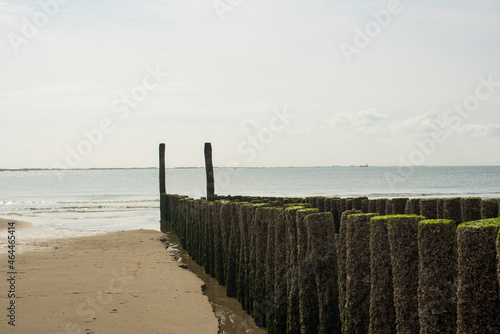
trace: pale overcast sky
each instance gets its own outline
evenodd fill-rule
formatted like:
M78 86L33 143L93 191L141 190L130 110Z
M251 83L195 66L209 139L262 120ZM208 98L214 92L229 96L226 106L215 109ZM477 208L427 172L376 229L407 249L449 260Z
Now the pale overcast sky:
M297 166L362 164L379 165L421 164L430 165L500 165L500 3L496 0L450 1L220 0L108 0L104 1L80 0L0 0L0 168L138 167L157 166L158 144L165 141L167 148L167 166L203 166L203 142L212 142L216 166Z

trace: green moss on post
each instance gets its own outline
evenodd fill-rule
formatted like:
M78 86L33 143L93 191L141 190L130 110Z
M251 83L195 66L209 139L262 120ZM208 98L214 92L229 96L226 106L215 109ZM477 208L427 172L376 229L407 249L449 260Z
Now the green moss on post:
M301 206L293 206L285 208L285 220L287 233L286 266L287 292L287 320L286 333L292 334L296 334L300 333L300 319L298 295L298 250L297 233L296 212L304 208Z
M500 231L500 230L499 230L496 242L497 248L497 255L498 263L497 267L498 277L498 282L500 286ZM500 287L499 288L499 293L500 291Z
M383 199L377 199L377 210L376 212L380 215L385 215L387 211L387 199L385 198L381 198Z
M368 212L373 212L371 213L377 212L377 200L369 200L369 205L368 203L369 208Z
M437 219L437 199L421 199L419 204L420 206L420 215L424 217L426 219Z
M371 254L370 263L370 279L371 283L370 290L370 318L369 333L386 333L391 334L396 332L395 314L393 292L393 278L391 261L390 256L390 247L388 237L388 230L387 225L389 216L380 216L371 218L370 223L370 250Z
M462 222L467 222L479 220L481 219L481 199L477 197L473 198L462 198L461 203L461 212Z
M394 214L404 214L405 212L406 204L408 200L408 198L396 198L392 199L392 209L391 213Z
M317 207L320 212L324 212L325 210L325 198L323 197L315 197L315 204L314 206L316 209Z
M458 319L457 323L458 329L457 333L500 333L500 296L497 272L497 260L496 241L500 228L500 218L461 223L458 227L458 286Z
M253 280L252 285L252 298L253 302L252 311L252 315L257 326L261 327L265 327L266 311L266 279L265 275L266 269L267 232L268 216L268 211L265 207L260 206L256 207L253 228L252 256L251 259L254 264L253 272L251 276Z
M227 246L225 270L226 286L226 295L229 297L237 297L238 293L239 252L240 250L240 240L239 225L237 219L236 211L234 202L229 203L231 204L227 204L229 208L228 218L230 227L229 233L226 237L228 238Z
M368 198L366 198L362 200L362 207L361 211L364 213L368 213L370 212L369 209L369 202L370 202Z
M418 269L419 265L418 250L418 224L422 217L415 215L392 215L388 220L388 234L391 253L391 262L393 273L394 301L396 316L397 333L419 333L418 304L417 289L418 291Z
M247 299L249 295L248 285L247 283L249 267L249 229L248 212L251 207L250 203L241 202L236 205L236 212L238 221L240 236L239 261L238 272L238 281L237 279L238 286L237 297L244 310L248 310Z
M461 198L451 198L447 199L444 199L443 210L443 219L454 220L457 225L461 223L462 222L461 207Z
M346 333L347 329L346 324L346 315L345 311L346 301L346 282L347 278L346 271L346 252L347 224L347 217L351 214L361 214L362 212L355 210L349 210L342 213L341 220L340 229L338 238L337 249L338 275L339 305L339 313L341 322L342 332Z
M483 219L494 218L499 217L499 213L498 209L499 205L497 200L495 199L486 199L481 201L481 219Z
M419 270L419 280L418 297L419 313L420 333L456 333L457 311L457 302L456 298L457 288L457 252L456 223L451 220L424 220L419 223L418 228Z
M353 209L354 201L353 203L354 198L346 198L345 201L345 210L353 210Z
M266 256L265 260L266 264L265 278L266 300L266 324L267 332L271 334L276 333L276 321L275 317L276 313L275 300L275 255L276 251L275 248L276 238L275 234L277 219L282 211L282 207L270 207L265 209L268 211L267 216L267 241Z
M335 234L333 222L333 216L330 212L307 215L305 220L308 236L308 252L307 259L313 266L318 294L319 312L319 324L318 333L330 334L331 333L341 333L340 319L338 307L337 267L336 253Z
M443 199L439 198L441 199L437 199L437 219L444 219L444 199Z
M225 285L224 266L224 242L222 232L221 211L221 202L215 202L214 209L215 211L213 224L214 232L214 271L215 277L220 285Z
M275 218L275 247L274 260L275 276L274 287L275 297L274 301L275 309L275 325L275 333L281 334L282 333L286 333L287 315L287 234L287 225L285 221L285 215L284 210L280 210L280 211Z
M303 209L296 212L297 234L297 238L298 250L297 254L298 266L299 310L300 318L300 328L302 334L312 334L318 332L319 322L319 308L316 281L313 268L313 263L307 259L308 249L308 241L307 228L305 222L305 218L308 214L319 213L319 209Z
M386 202L386 211L385 209L386 214L392 214L393 207L392 203L392 199L387 199Z
M363 201L368 199L369 198L362 196L364 197L357 197L352 199L352 209L361 211L363 207Z
M341 203L341 199L339 198L334 198L333 200L332 198L331 211L333 215L335 230L336 233L338 233L340 229L340 223L342 211L341 213L340 209Z
M370 219L377 214L354 214L347 217L346 250L346 304L345 309L347 333L368 333L369 327L370 291Z
M419 205L420 199L415 198L413 199L409 199L406 204L405 210L405 214L410 215L419 215L420 213L420 203Z

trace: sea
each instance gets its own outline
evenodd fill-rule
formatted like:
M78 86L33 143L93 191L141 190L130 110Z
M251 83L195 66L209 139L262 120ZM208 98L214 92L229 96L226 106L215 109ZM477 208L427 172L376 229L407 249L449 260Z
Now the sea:
M26 236L31 238L64 237L121 230L142 229L159 230L159 170L155 168L143 169L35 170L0 170L0 218L29 222L38 228ZM465 197L500 198L500 166L458 167L352 167L298 167L276 168L214 168L216 194L224 195L280 196L287 197L330 196L347 197L366 196L370 198L419 197ZM167 168L166 173L167 192L198 198L205 196L206 176L204 168Z

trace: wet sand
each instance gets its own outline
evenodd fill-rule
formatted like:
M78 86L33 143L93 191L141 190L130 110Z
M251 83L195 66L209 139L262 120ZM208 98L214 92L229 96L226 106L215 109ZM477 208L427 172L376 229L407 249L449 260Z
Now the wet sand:
M0 270L2 274L0 288L0 307L4 310L0 323L0 332L29 334L58 333L90 334L95 333L214 333L218 332L218 321L206 296L202 294L203 281L190 271L180 268L161 240L165 235L159 231L147 230L134 230L74 238L41 240L37 242L39 250L21 251L22 243L17 247L14 271L15 275L7 274L10 270L8 266L7 251L0 253ZM15 327L9 325L6 313L11 300L15 300ZM2 245L7 242L7 221L0 220L0 238ZM7 279L14 276L15 298L8 298L8 292L12 287ZM16 233L23 228L30 228L28 223L16 222Z
M214 311L216 315L220 320L221 324L221 334L240 334L244 333L261 334L266 334L266 328L257 327L252 317L243 310L241 305L236 298L226 297L225 287L219 284L216 279L205 273L204 269L195 262L181 246L177 235L173 233L168 233L169 239L166 243L169 247L169 251L173 254L178 261L184 264L194 273L204 281L206 286L205 294L207 295L213 306Z

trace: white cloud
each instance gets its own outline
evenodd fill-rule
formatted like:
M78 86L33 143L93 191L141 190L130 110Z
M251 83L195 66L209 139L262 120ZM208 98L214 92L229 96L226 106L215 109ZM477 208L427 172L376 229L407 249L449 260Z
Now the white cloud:
M486 135L490 137L500 137L500 124L489 124L486 128Z
M352 125L356 126L363 125L369 125L375 122L381 121L387 119L387 115L379 113L376 109L372 108L368 108L370 109L362 110L357 112L352 110L348 112L337 112L327 123L333 126L341 126Z
M396 134L417 133L431 133L443 127L440 121L437 113L433 111L429 111L429 112L412 117L408 118L401 122L395 122L390 126L392 131Z
M464 137L478 138L491 137L500 137L500 124L490 124L486 125L482 124L466 124L456 130L456 135Z

